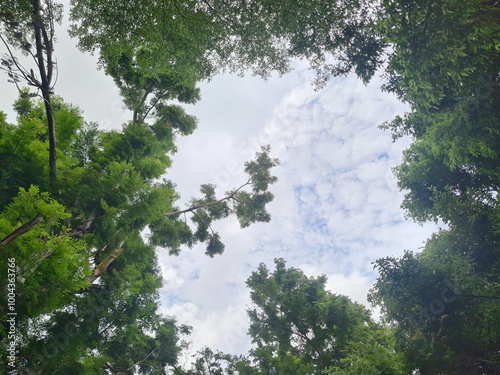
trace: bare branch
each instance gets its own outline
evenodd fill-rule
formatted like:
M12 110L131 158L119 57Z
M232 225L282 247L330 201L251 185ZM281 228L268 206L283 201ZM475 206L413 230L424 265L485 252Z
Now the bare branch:
M214 11L214 9L210 3L206 0L204 0L205 4L208 6L211 11Z
M21 65L19 64L17 60L14 56L10 48L8 43L5 40L1 34L0 38L6 47L11 59L16 66L16 67L26 81L30 84L31 80L26 69Z
M144 364L144 360L145 362L157 349L158 348L154 348L143 360L137 362L126 370L129 371L135 368L134 367L140 364L146 365Z
M112 262L121 254L123 250L122 247L125 242L126 241L122 241L118 247L117 249L116 249L105 259L93 270L93 274L92 275L88 277L88 282L92 283L104 273Z

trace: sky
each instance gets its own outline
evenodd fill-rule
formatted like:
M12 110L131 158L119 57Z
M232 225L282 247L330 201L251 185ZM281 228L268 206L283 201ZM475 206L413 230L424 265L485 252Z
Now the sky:
M370 307L365 297L377 278L372 262L381 257L402 255L405 249L417 251L436 228L433 224L419 225L406 219L400 206L404 194L399 191L391 169L400 163L403 150L409 145L409 138L392 143L391 134L378 129L378 125L409 109L390 94L380 92L382 80L378 75L367 87L353 76L332 79L324 89L315 92L313 85L314 75L303 62L296 62L294 71L282 77L274 76L267 81L251 76L222 75L201 84L202 100L196 104L187 106L188 112L199 117L199 126L193 135L178 139L178 152L166 177L176 183L182 199L177 204L183 209L202 183L215 183L219 196L247 181L242 166L264 145L271 145L271 155L280 159L280 165L273 171L280 180L270 188L276 198L269 206L272 222L241 229L235 218L229 218L214 225L226 246L225 253L212 259L204 255L204 246L186 249L178 256L169 256L167 250L157 249L165 284L160 293L163 312L193 327L191 350L183 361L189 362L189 354L206 346L233 354L243 354L251 347L246 310L252 305L245 281L261 262L274 269L273 258L285 258L288 266L299 268L309 276L327 275L327 288L333 293L342 294ZM112 80L96 68L97 57L80 53L65 32L66 20L59 32L56 48L59 76L55 91L67 101L81 106L86 121L96 121L105 129L118 128L132 116L124 109ZM7 83L4 75L0 82L2 104L12 103L16 95L15 87ZM11 122L15 121L11 109L6 107Z
M333 293L342 294L369 307L366 297L376 278L372 262L381 257L402 255L405 249L417 251L436 228L431 224L422 226L406 220L400 206L403 196L390 169L399 164L403 151L409 144L409 138L393 143L389 133L378 129L379 125L408 109L393 97L380 91L381 79L376 77L367 87L354 77L332 79L325 89L315 92L312 85L314 75L298 63L297 69L283 78L275 77L266 82L250 77L221 76L202 86L202 101L191 110L200 120L199 128L192 136L182 139L169 176L177 184L185 202L197 192L192 188L207 182L218 184L220 197L225 191L245 183L245 174L238 167L251 157L261 144L271 144L272 155L281 161L275 172L279 180L271 189L276 198L269 206L272 221L241 230L236 220L227 220L217 226L226 245L226 253L213 259L205 257L203 247L185 251L179 257L171 257L160 251L159 255L166 284L161 294L166 312L193 326L193 346L207 346L235 354L245 353L252 345L247 335L248 323L245 310L252 305L245 281L261 262L274 269L273 258L284 258L289 266L299 268L309 276L327 275L327 286Z

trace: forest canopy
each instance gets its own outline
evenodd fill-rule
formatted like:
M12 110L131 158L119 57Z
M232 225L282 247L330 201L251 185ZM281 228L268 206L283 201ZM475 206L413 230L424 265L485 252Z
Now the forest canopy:
M80 108L57 95L57 51L55 41L65 9L55 0L6 1L0 5L0 40L4 53L0 62L6 81L18 88L15 123L8 122L4 112L0 112L0 295L1 373L30 374L478 374L500 373L500 220L498 194L500 182L500 5L494 0L344 1L271 0L257 1L221 0L130 1L70 0L70 34L81 51L98 54L100 68L113 79L131 116L119 130L105 130L97 123L86 121ZM412 141L394 172L404 196L402 207L408 217L418 223L433 221L445 224L419 251L406 251L402 257L382 257L373 263L379 276L368 297L382 312L382 322L374 321L366 307L325 289L326 276L309 277L296 267L287 268L285 259L276 259L274 272L262 263L247 281L253 303L248 312L253 349L237 357L207 347L196 355L192 366L184 369L178 358L185 349L191 328L160 312L159 292L163 282L156 252L165 250L174 255L201 242L210 258L223 253L226 247L213 223L234 216L242 228L272 220L267 208L274 198L270 186L278 182L273 170L280 164L265 145L244 166L246 179L220 197L214 184L206 183L185 209L178 206L179 193L174 182L165 177L179 138L191 135L201 123L185 109L200 100L199 83L223 72L251 73L266 78L272 73L286 74L297 59L306 60L316 73L315 88L320 89L331 79L353 73L366 84L378 73L385 79L382 88L410 107L407 113L381 125L396 139L408 135ZM12 311L11 294L15 294L15 316ZM13 104L2 102L3 109Z

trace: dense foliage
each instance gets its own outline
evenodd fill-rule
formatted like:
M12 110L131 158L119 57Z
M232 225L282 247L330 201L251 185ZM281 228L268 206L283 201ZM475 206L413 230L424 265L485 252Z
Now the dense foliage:
M2 122L0 153L7 162L0 167L2 190L1 238L8 238L20 227L26 227L26 232L10 241L2 242L2 270L6 275L7 259L15 258L17 269L16 311L19 315L17 326L23 333L19 365L33 372L40 365L40 372L63 370L68 373L78 373L82 360L88 368L112 367L128 368L148 356L148 366L164 366L175 362L177 348L177 328L172 320L166 320L157 313L157 290L161 285L161 276L156 264L155 246L160 246L176 254L183 245L191 246L199 241L207 243L207 255L212 256L222 252L224 248L219 235L211 229L210 222L226 217L233 212L239 216L243 228L256 221L269 221L264 205L273 198L267 187L276 180L268 172L277 162L268 156L269 149L264 147L255 160L247 163L249 193L241 187L222 201L217 201L211 185L202 186L203 198L194 199L190 210L194 225L190 226L173 206L178 197L171 182L159 179L170 164L169 154L174 150L175 122L157 119L152 125L136 122L126 123L121 131L104 131L84 122L78 109L54 97L53 102L58 133L58 172L56 185L52 185L47 172L48 144L42 103L25 98L17 100L18 124L12 125ZM54 356L34 355L56 344L61 336L63 345L57 347ZM2 314L5 319L7 300L2 295ZM151 233L148 239L141 234L148 227ZM73 345L84 347L85 351L77 351ZM170 344L156 348L164 340ZM150 332L156 332L156 341Z
M171 371L178 374L498 374L500 370L500 220L498 190L500 183L500 5L495 0L384 0L377 2L358 0L173 1L71 0L71 32L82 50L99 53L101 68L113 78L132 117L120 131L105 131L83 119L80 109L54 94L57 65L53 55L55 31L64 11L55 0L11 1L0 3L0 40L7 52L0 62L10 81L19 88L20 95L14 106L18 117L12 125L0 111L0 274L7 275L15 258L16 325L18 332L17 374L65 373L70 374L159 374ZM386 326L373 322L365 308L325 289L326 277L308 278L299 269L286 268L284 260L277 260L274 273L262 265L248 280L254 306L248 311L251 321L250 334L256 347L246 356L232 356L206 348L199 353L191 370L178 368L177 359L190 329L159 313L158 292L161 282L155 252L158 247L176 255L183 247L205 242L208 256L222 253L225 245L210 224L234 214L242 226L271 220L265 206L274 198L268 187L277 180L269 171L278 164L266 146L244 167L249 179L219 199L212 184L201 185L201 197L192 199L190 207L181 210L174 205L179 198L174 182L164 179L177 137L190 135L197 127L197 120L181 107L200 99L197 83L225 70L242 73L247 70L266 78L272 72L286 73L295 59L307 59L317 74L317 88L332 77L354 73L366 83L379 69L385 77L384 89L411 106L409 112L380 127L391 130L394 140L406 134L413 139L395 173L405 197L401 208L416 222L439 221L446 227L433 235L420 253L408 251L401 258L381 258L374 263L380 275L370 294L371 301L382 308ZM9 335L8 293L0 295L0 335ZM19 53L30 57L34 65L25 67ZM1 288L8 291L12 284L2 277ZM9 340L2 340L0 350L6 354ZM8 367L2 353L0 365Z
M423 374L495 374L499 372L500 316L500 239L498 191L500 184L500 75L500 45L499 4L493 1L422 1L411 3L386 1L378 26L394 51L388 65L386 90L396 93L400 99L410 104L412 111L384 126L391 129L395 138L407 133L413 137L413 143L404 153L403 162L395 171L400 186L406 193L402 207L415 221L440 220L448 227L430 238L421 253L407 252L401 259L387 258L378 260L375 265L380 275L372 293L373 301L382 305L387 320L395 323L400 351L404 353L407 372L416 369Z
M259 367L263 373L288 374L322 374L326 370L333 374L354 374L361 370L365 373L396 374L398 365L387 331L372 320L368 311L362 305L354 303L344 296L333 294L325 290L326 277L309 278L299 270L292 268L286 269L284 259L276 259L276 271L271 274L265 265L261 264L258 270L254 272L247 282L255 308L248 311L251 322L249 333L257 347L252 354Z

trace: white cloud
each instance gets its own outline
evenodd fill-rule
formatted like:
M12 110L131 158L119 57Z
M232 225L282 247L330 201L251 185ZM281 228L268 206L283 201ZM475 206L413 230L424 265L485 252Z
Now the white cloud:
M358 269L348 274L338 274L328 275L328 280L326 284L326 288L335 294L339 294L349 296L354 301L363 304L368 307L367 296L366 290L370 288L372 284L372 280L367 276L362 274Z
M379 80L365 87L352 77L332 81L325 90L315 93L310 84L310 75L297 73L284 84L294 87L288 92L278 90L279 81L272 79L267 85L253 84L253 78L235 79L239 86L233 91L232 86L225 86L232 79L223 77L225 93L233 98L227 119L225 103L211 99L207 114L200 110L200 130L183 142L170 175L183 191L190 191L194 183L213 182L215 176L224 186L221 192L244 181L244 176L229 164L243 163L261 143L271 143L273 153L282 161L276 172L280 180L272 189L276 197L270 207L272 222L240 230L235 221L219 224L218 228L226 245L226 253L214 259L204 258L202 248L165 260L188 272L195 269L196 279L186 278L178 289L169 291L196 305L193 351L206 344L234 354L251 345L249 338L241 334L247 326L245 308L249 301L244 282L261 261L273 268L273 257L284 257L290 266L301 268L310 276L329 275L328 287L368 306L366 296L376 277L372 267L372 261L384 256L401 255L404 249L416 249L435 227L431 225L421 227L405 220L399 206L403 198L389 169L399 163L402 149L408 145L408 140L393 144L389 134L376 129L378 125L404 111L405 107L389 96L379 92ZM241 105L235 98L244 91L240 87L253 87L252 95L255 115L247 108L242 110L248 117L242 119L243 126L233 120ZM206 85L204 97L214 98L223 90L216 84L213 95L211 85ZM227 344L227 337L238 337L238 344ZM205 126L204 115L209 117L210 126Z

